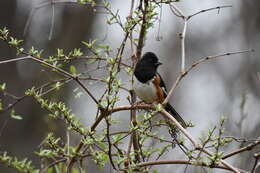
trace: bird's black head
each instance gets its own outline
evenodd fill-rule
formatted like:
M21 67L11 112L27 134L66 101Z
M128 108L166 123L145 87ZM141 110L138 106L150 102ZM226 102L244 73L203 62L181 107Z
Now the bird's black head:
M150 52L146 52L142 57L137 63L135 69L134 74L139 81L143 83L145 83L150 80L156 75L158 66L162 64L162 63L159 62L157 57L154 53Z

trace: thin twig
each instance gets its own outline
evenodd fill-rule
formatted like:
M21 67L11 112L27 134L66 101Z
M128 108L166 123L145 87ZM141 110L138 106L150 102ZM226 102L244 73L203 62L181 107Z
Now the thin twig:
M186 36L187 24L187 20L185 16L184 20L184 24L182 33L180 34L181 44L181 72L184 73L185 71L185 59L186 61L185 54L185 40Z
M238 149L234 151L223 156L222 159L225 159L238 154L239 153L246 151L252 150L254 147L260 144L260 140L258 141L257 141L246 146Z
M0 64L3 64L11 62L15 62L17 61L30 59L35 61L52 69L53 70L55 70L64 76L71 78L79 84L83 89L92 99L98 106L99 104L99 102L97 100L88 89L80 80L77 76L74 75L69 73L66 71L51 64L50 64L39 58L32 56L28 53L23 51L22 54L27 55L26 57L15 58L15 59L1 61Z
M66 76L71 78L79 84L87 94L91 97L94 102L98 105L99 103L97 100L88 89L79 79L78 77L73 75L62 69L52 65L38 58L30 56L32 60L33 60L40 63L41 64L45 65L50 68L55 70Z
M202 151L208 155L210 156L214 155L211 152L203 148L202 147L198 142L197 144L197 142L189 132L181 126L181 125L173 116L163 109L163 110L160 111L160 112L163 117L168 119L177 126L180 131L188 138L193 145L196 151L197 150ZM236 173L241 173L237 170L238 169L234 167L225 161L221 159L220 162L228 168Z
M7 60L0 61L0 64L6 64L12 62L16 62L24 60L31 59L31 57L27 56L25 57L21 57Z
M182 18L186 18L185 17L184 13L174 4L172 3L168 4L170 5L170 8L174 14L178 17Z
M171 88L166 98L163 103L164 104L166 104L169 100L171 96L172 96L175 89L183 78L192 70L197 66L202 63L208 60L232 55L246 53L255 51L252 49L249 50L241 51L232 52L221 54L216 55L212 56L208 56L203 58L201 58L197 61L192 64L184 73L180 73L175 82Z
M140 162L140 156L139 152L140 150L139 141L139 137L136 131L133 131L132 135L131 137L133 142L132 142L135 155L135 163ZM134 127L138 126L137 125L136 112L134 109L131 109L130 113L131 118L131 122ZM133 93L133 89L131 93L130 91L131 97L131 106L133 106L136 101L136 96L134 92Z
M219 6L215 7L202 10L193 14L188 16L187 19L188 20L197 15L201 13L207 12L213 10L217 10L215 9L220 10L222 8L230 8L233 6L229 5L225 5L223 6Z
M184 76L186 72L185 71L185 63L186 59L185 54L185 39L186 35L187 25L188 20L195 16L204 12L210 11L212 10L230 7L232 6L220 6L207 9L203 10L200 11L193 14L189 16L184 15L184 13L173 3L169 3L170 8L174 15L181 18L182 19L184 23L182 33L180 34L181 46L181 73L179 77L177 78L176 83L177 84L183 78L180 76ZM169 95L171 95L173 91L173 87L175 87L178 85L174 85L171 90L170 93L165 100L164 103L165 105L169 100Z
M62 159L57 160L46 166L41 172L42 173L46 173L48 170L50 168L61 162L65 162L67 159L66 158L62 158Z
M77 4L77 0L53 0L49 1L49 0L47 2L43 2L38 4L34 7L31 10L28 18L26 22L24 30L23 35L26 35L28 31L28 29L31 23L33 17L36 11L41 8L45 7L49 5L53 5L59 3L72 3ZM50 39L50 36L53 34L50 34L49 37ZM54 16L52 16L53 18L51 19L54 19ZM91 4L90 2L89 4ZM52 22L54 22L53 20Z
M161 4L160 9L160 13L158 21L158 29L156 39L157 41L161 41L162 37L163 36L160 36L161 29L162 17L162 12L163 4Z
M180 33L181 49L181 73L184 73L185 71L185 59L186 61L185 52L185 41L187 26L188 19L184 14L176 5L172 3L173 4L169 4L170 6L171 11L172 9L173 14L174 14L178 17L180 17L183 21L183 28L182 33Z
M12 102L14 103L8 105L7 107L0 111L1 113L4 112L5 112L11 109L17 104L23 100L27 97L29 96L25 95L22 95L24 96L16 97L18 96L13 96L14 100L15 98L15 102ZM53 83L60 82L66 83L70 81L72 79L70 78L62 78L64 79L55 80L44 84L36 88L35 90L38 91L53 84ZM54 90L55 89L57 88L54 87L50 89L41 94L41 96L45 95L50 92ZM63 85L62 83L61 86Z
M257 168L259 168L260 166L260 162L258 162L255 167L254 170L254 172L252 173L256 173Z
M136 131L133 131L133 133L131 133L131 135L128 146L127 153L128 164L131 163L131 159L130 155L132 146L133 144L133 148L135 153L135 163L140 162L140 159L138 151L139 151L138 138ZM133 87L133 81L132 79L131 81L131 90L129 91L131 100L131 106L133 106L136 101L136 96L132 89ZM136 118L136 112L135 110L131 110L130 113L130 120L133 125L136 126L137 123ZM131 2L131 6L130 10L129 19L132 19L134 10L135 0L132 0ZM131 29L130 35L131 49L133 55L133 44L132 35L132 31ZM134 68L134 61L132 61L132 68ZM131 77L133 79L133 73Z
M143 162L136 165L138 167L144 167L153 165L157 165L172 164L177 164L192 165L197 166L210 167L212 166L210 166L203 162L198 162L200 161L196 162L187 160L160 160L156 161L153 161ZM212 167L216 168L224 169L227 170L231 170L225 167L226 166L215 165Z
M144 0L144 9L142 11L143 15L142 20L141 28L139 36L138 43L136 50L136 56L137 60L139 60L141 56L142 52L142 49L144 45L144 43L147 25L146 21L147 15L146 17L148 8L149 3L148 5L148 0ZM142 5L140 2L140 6Z
M110 123L108 117L105 118L107 127L106 128L106 136L108 144L108 156L111 164L114 170L115 169L116 171L116 167L112 158L112 145L110 137Z
M260 157L260 153L256 153L255 155L254 153L255 162L252 168L252 169L251 173L255 173L257 168L258 168L259 165L260 167L260 162L258 162L258 161Z
M213 166L209 165L206 163L198 161L197 162L186 160L159 160L157 161L153 161L143 162L136 165L138 167L144 167L153 165L157 165L172 164L179 164L190 165L206 167L211 168L217 168L227 170L233 171L228 168L224 166L216 165ZM238 169L240 172L238 173L248 173L248 172L244 170Z
M247 138L249 139L245 138L240 138L232 136L223 136L223 138L227 138L228 140L228 138L233 140L237 142L243 143L248 142L255 142L260 140L260 137L256 138Z
M202 148L201 145L200 146L189 132L188 134L188 131L184 129L176 119L166 111L164 109L160 111L163 117L169 120L178 127L183 134L188 138L195 148L196 149Z
M54 26L55 18L55 3L53 1L55 0L51 0L52 13L51 20L51 24L49 34L49 38L47 39L51 40L52 38Z

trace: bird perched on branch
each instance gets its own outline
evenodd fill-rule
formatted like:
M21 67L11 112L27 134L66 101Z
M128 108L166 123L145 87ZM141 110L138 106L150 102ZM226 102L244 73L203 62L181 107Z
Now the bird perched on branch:
M157 57L154 53L150 52L146 52L142 57L137 63L134 72L135 79L134 80L134 85L133 87L136 94L140 99L146 103L151 103L155 102L159 103L163 103L163 102L167 95L167 92L165 84L162 78L158 72L157 73L157 68L163 63L159 62ZM187 126L185 122L175 109L168 103L165 106L165 110L171 114L185 129Z

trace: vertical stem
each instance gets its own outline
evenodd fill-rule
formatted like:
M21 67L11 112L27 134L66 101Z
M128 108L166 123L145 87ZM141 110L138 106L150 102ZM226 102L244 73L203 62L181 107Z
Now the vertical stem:
M141 56L142 50L144 43L145 36L146 32L146 27L147 29L146 25L147 25L146 21L147 23L146 18L147 16L146 15L148 7L148 0L144 0L144 10L141 6L142 13L143 13L143 17L141 26L141 30L140 31L138 43L136 53L137 60L139 60ZM142 1L139 2L142 3ZM142 4L140 4L141 5L142 7Z
M139 9L142 13L143 14L142 19L141 29L140 31L138 43L136 50L136 59L139 60L141 56L144 43L147 26L147 21L146 21L148 9L148 0L144 0L144 4L143 5L143 0L140 0ZM135 154L135 163L141 162L140 161L140 152L141 150L139 144L139 140L138 135L135 130L132 134L132 141ZM134 127L137 126L136 116L136 112L135 110L131 110L131 121ZM133 90L130 91L131 99L131 104L133 107L133 105L136 101L136 96ZM136 63L133 63L133 69L135 64ZM133 83L133 77L132 79L132 85Z
M112 144L110 138L110 126L109 117L106 116L105 118L107 126L106 131L106 136L108 144L108 154L110 162L114 170L115 169L116 171L116 167L113 160L112 155Z
M187 19L188 18L184 17L184 24L182 33L180 34L181 44L181 73L184 73L185 71L185 41L187 26Z
M139 150L140 152L139 142L138 133L137 135L136 131L133 131L131 138L133 144L133 148L135 153L135 163L141 162L140 161L140 157ZM130 114L131 112L131 122L135 128L137 126L136 115L136 110L131 109ZM131 97L131 105L133 106L136 101L136 95L133 90L130 91Z
M47 39L51 40L52 38L54 26L55 16L55 5L53 1L54 0L51 1L52 11L51 26L50 27L49 38Z
M70 134L69 130L66 131L67 141L67 154L70 155L70 149L69 151L70 143Z
M135 0L132 0L131 3L131 5L129 17L131 20L133 17L134 8L135 4ZM131 55L133 55L134 50L133 46L133 42L132 31L130 33L130 41L131 45L130 43L131 49Z

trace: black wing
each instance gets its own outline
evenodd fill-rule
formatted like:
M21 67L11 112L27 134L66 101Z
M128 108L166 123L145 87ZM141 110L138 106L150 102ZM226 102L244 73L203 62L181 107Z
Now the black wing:
M171 114L185 129L187 126L187 124L186 123L175 109L168 103L167 103L165 107L165 110ZM157 74L159 75L160 79L160 87L163 89L165 98L167 97L167 91L166 86L162 78L158 72Z

